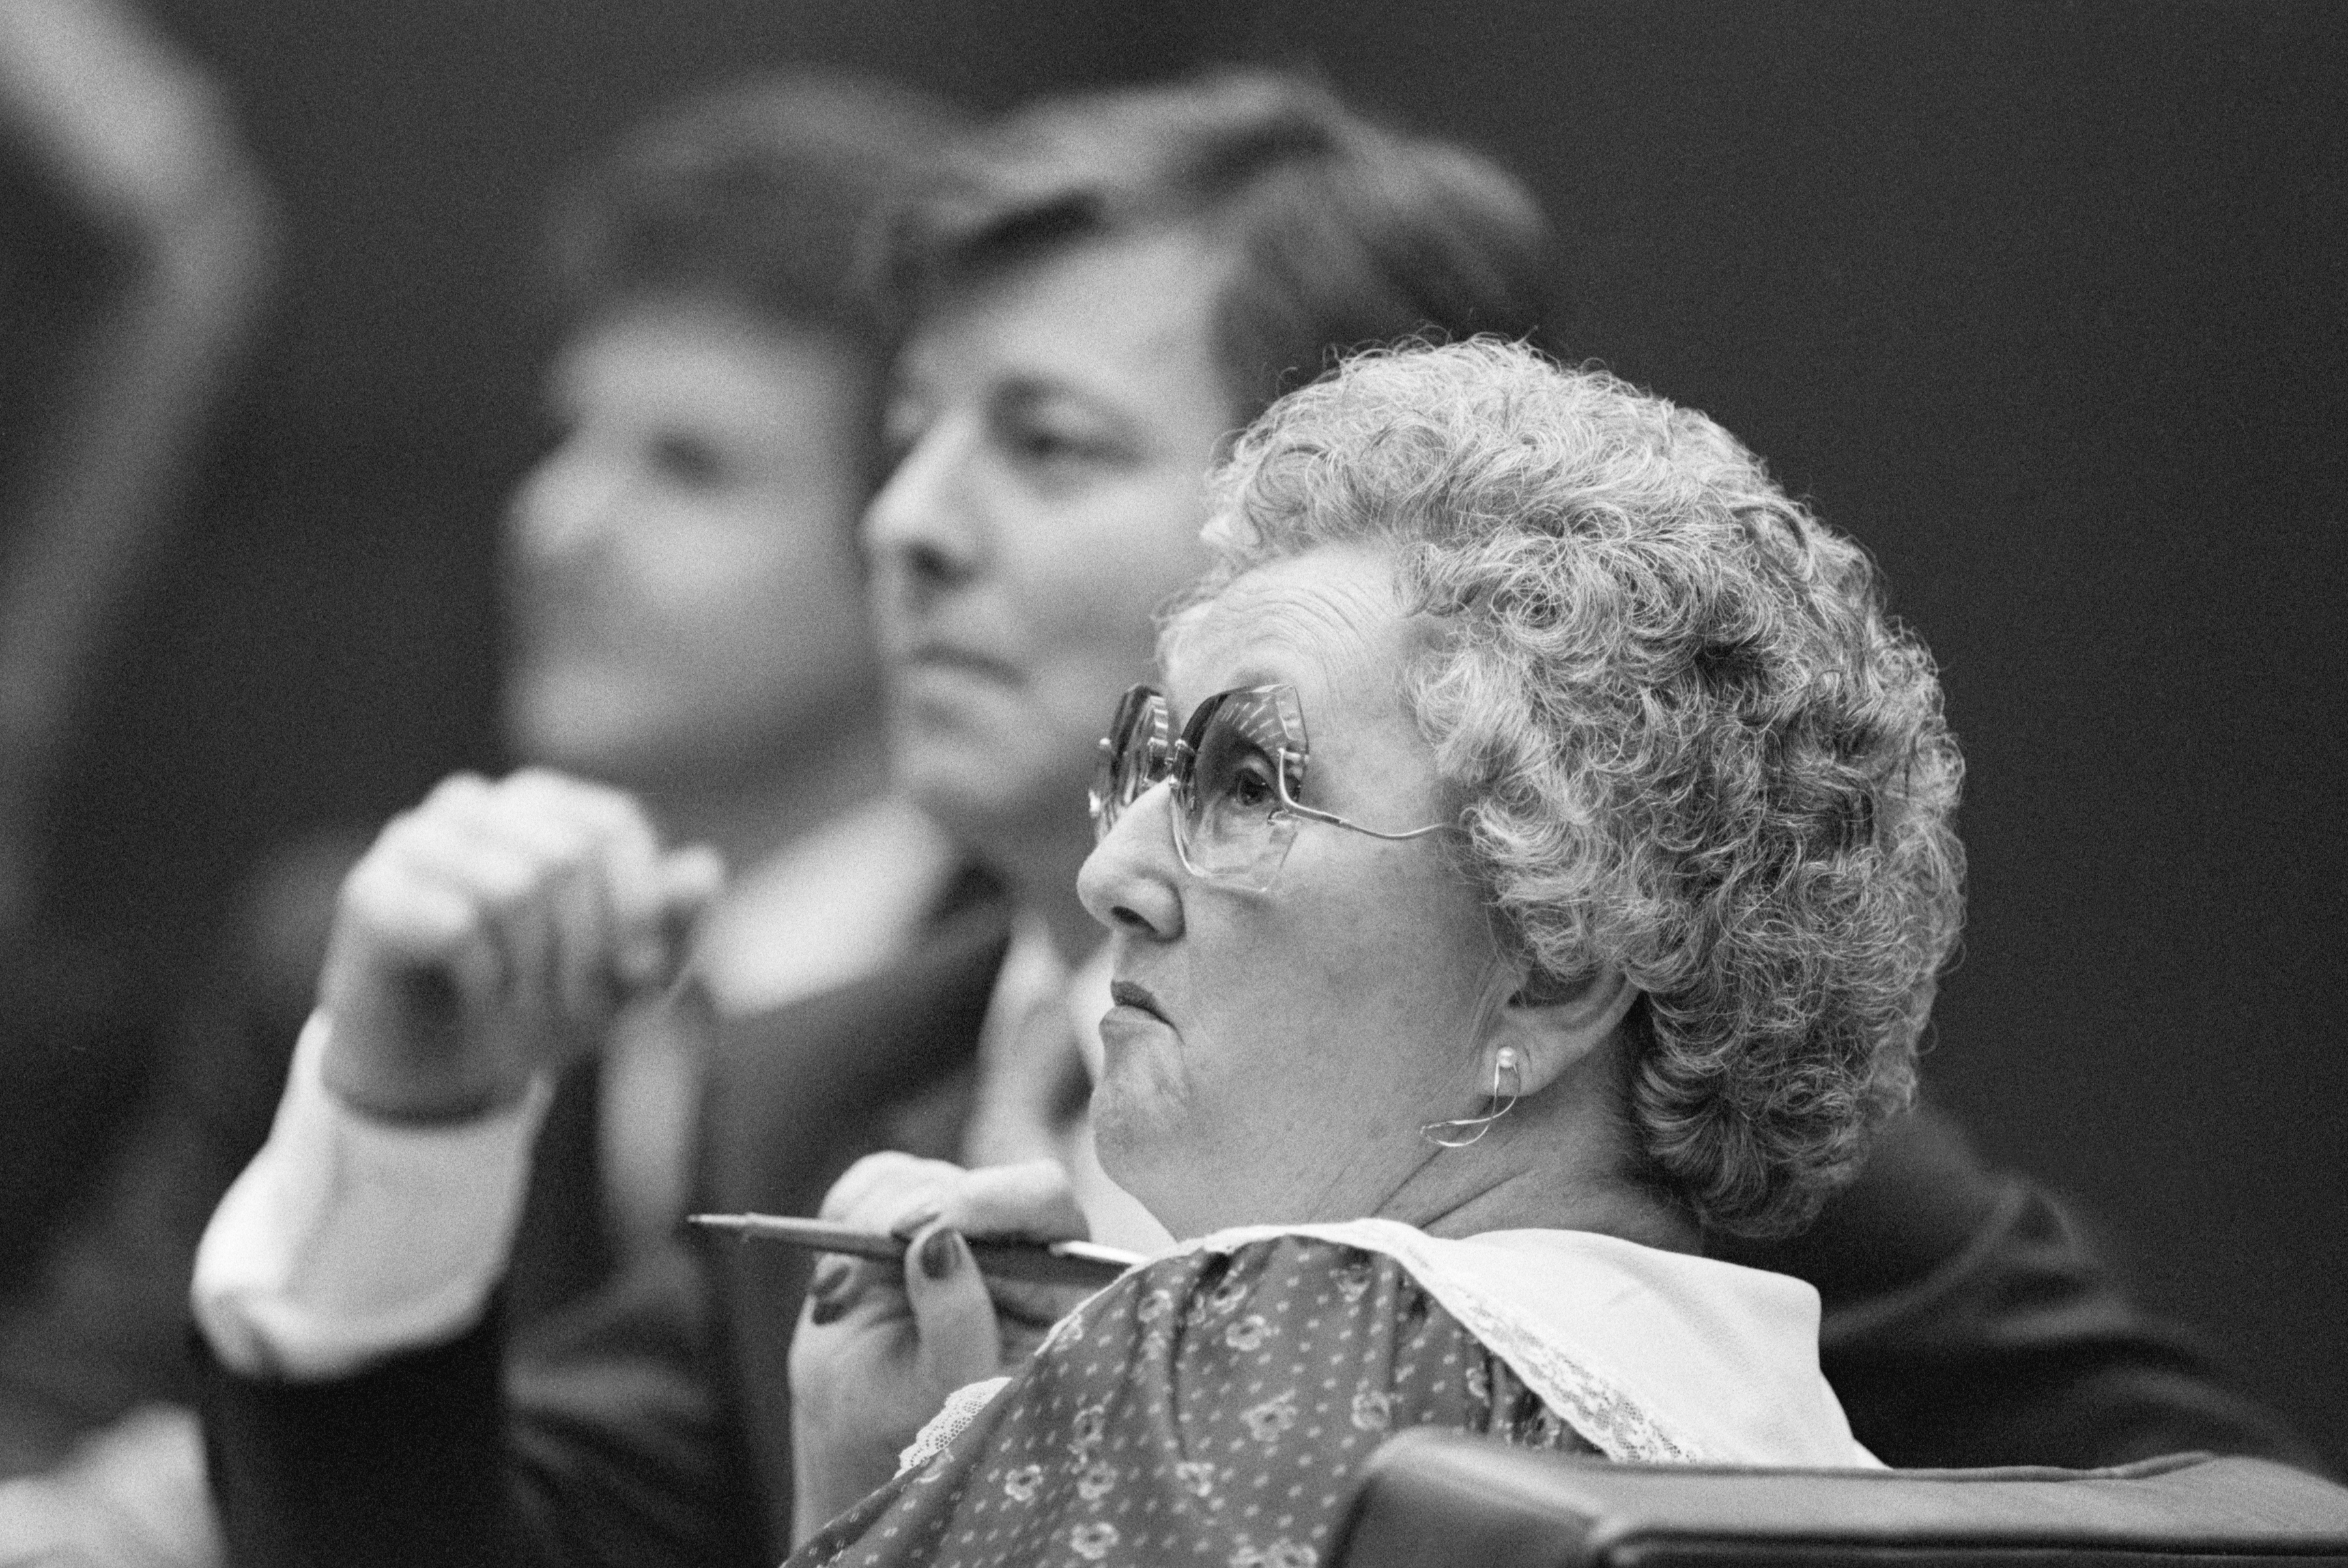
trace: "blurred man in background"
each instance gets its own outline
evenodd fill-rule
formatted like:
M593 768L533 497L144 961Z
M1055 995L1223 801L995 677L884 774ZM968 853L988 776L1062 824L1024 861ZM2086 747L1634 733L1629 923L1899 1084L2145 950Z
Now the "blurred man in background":
M953 120L928 99L873 84L790 77L704 96L644 127L561 194L551 232L550 284L564 329L546 382L554 443L517 491L507 517L505 731L513 756L626 788L672 832L720 855L734 872L695 934L692 1003L726 1014L761 1011L853 979L918 941L939 906L971 887L944 836L887 785L879 663L864 614L854 525L877 472L877 405L894 338L864 259L890 210L932 173ZM18 1472L53 1462L98 1425L137 1405L182 1398L185 1277L201 1219L263 1136L322 954L334 887L355 850L339 840L294 849L265 878L223 991L193 1030L98 1224L63 1249L37 1292L0 1326L0 1456ZM659 997L625 1011L598 1067L566 1087L540 1151L539 1191L512 1289L516 1319L526 1321L626 1261L665 1247L681 1203L700 1067L676 1005ZM109 1508L200 1561L207 1549L193 1433L186 1420L149 1412L82 1456L65 1480L0 1487L0 1542L47 1528L95 1557Z
M568 194L556 225L555 282L576 325L548 377L557 445L524 482L509 515L507 736L514 756L632 790L673 838L714 848L732 873L697 934L693 968L721 1014L754 1013L855 979L913 941L958 865L944 836L889 785L880 715L881 669L865 615L854 524L880 471L877 414L892 335L865 261L894 206L933 173L949 126L941 109L897 89L798 80L722 94L649 128ZM606 1185L623 1252L665 1240L682 1199L694 1087L679 1034L659 1012L624 1018L604 1068Z

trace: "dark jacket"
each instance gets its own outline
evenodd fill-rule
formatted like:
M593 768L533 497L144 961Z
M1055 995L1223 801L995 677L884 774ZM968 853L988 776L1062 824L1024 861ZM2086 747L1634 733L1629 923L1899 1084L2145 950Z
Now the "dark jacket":
M639 1269L506 1351L496 1316L462 1338L337 1383L276 1386L208 1367L204 1407L212 1476L236 1561L243 1564L772 1564L788 1548L790 1460L787 1356L808 1262L794 1249L726 1243L676 1253ZM2188 1448L2307 1459L2290 1435L2220 1386L2183 1338L2131 1308L2052 1204L2028 1182L1986 1171L1944 1122L1922 1113L1899 1128L1863 1179L1799 1243L1736 1249L1735 1259L1810 1277L1826 1297L1825 1364L1862 1439L1893 1465L2100 1464ZM750 1024L722 1026L708 1082L699 1202L715 1209L813 1213L832 1180L862 1153L887 1147L952 1158L970 1097L973 1053L1007 936L999 907L965 912L912 964Z

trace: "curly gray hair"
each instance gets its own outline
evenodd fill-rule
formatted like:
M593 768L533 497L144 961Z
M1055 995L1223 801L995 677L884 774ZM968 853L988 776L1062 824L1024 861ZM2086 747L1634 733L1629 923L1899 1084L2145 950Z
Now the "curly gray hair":
M1521 954L1560 985L1615 965L1643 995L1632 1016L1628 1116L1649 1169L1707 1228L1762 1236L1797 1229L1856 1167L1876 1129L1913 1098L1917 1041L1962 919L1962 851L1952 825L1962 769L1929 652L1885 614L1878 575L1861 550L1778 490L1756 457L1716 424L1598 371L1561 368L1521 346L1481 340L1365 354L1276 404L1241 437L1215 476L1217 565L1187 603L1201 603L1254 566L1334 542L1372 543L1393 551L1406 600L1446 629L1409 676L1408 699L1463 807L1469 863Z

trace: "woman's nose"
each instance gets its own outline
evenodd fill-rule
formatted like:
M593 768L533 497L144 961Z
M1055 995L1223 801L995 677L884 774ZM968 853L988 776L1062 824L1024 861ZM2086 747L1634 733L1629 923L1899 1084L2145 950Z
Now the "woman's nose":
M867 508L860 529L861 542L879 576L902 592L925 594L955 585L976 574L983 565L984 531L979 521L981 498L976 494L971 440L949 419L939 419L908 450Z
M1184 922L1179 866L1172 838L1172 787L1161 779L1124 809L1110 831L1097 843L1079 872L1078 893L1086 910L1103 926L1160 941L1172 941L1181 934Z

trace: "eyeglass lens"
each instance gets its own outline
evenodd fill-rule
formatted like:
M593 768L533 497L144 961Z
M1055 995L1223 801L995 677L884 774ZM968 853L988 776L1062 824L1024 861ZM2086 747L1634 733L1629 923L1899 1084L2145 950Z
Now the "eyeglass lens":
M1101 740L1089 803L1097 840L1105 838L1125 809L1167 773L1171 753L1170 716L1163 696L1147 686L1135 686L1123 696L1107 736Z
M1268 886L1295 833L1296 819L1283 810L1279 771L1302 744L1292 745L1281 702L1284 688L1264 687L1222 693L1205 703L1185 728L1183 757L1178 758L1178 789L1185 797L1177 822L1177 847L1195 872L1209 877L1258 887Z
M1292 792L1305 748L1302 721L1291 689L1275 686L1217 693L1195 709L1179 743L1168 745L1171 717L1163 696L1147 686L1132 688L1122 701L1097 766L1091 801L1097 838L1106 837L1123 810L1161 779L1173 777L1175 846L1188 870L1201 877L1257 891L1269 888L1296 832L1296 819L1284 810L1277 770L1286 766Z

